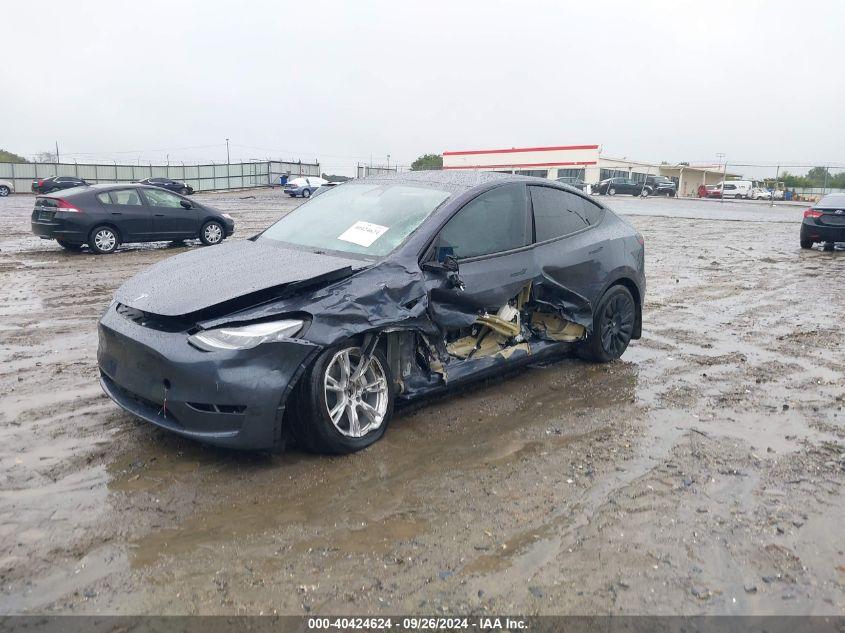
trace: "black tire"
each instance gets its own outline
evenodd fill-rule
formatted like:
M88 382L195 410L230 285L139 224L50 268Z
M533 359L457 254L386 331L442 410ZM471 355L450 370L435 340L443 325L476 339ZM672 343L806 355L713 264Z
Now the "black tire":
M362 450L380 439L385 432L393 413L394 399L394 389L389 367L384 353L380 350L374 351L372 363L376 363L386 383L386 407L380 424L360 437L353 437L341 431L344 421L347 421L346 432L349 432L347 407L341 406L341 418L338 426L333 423L329 410L329 398L325 375L334 368L333 363L338 356L346 351L352 353L350 365L354 371L355 354L360 359L361 348L354 342L348 342L323 351L300 381L293 395L293 409L291 418L292 430L297 443L303 449L314 453L345 454ZM337 399L331 403L338 406L341 400Z
M672 198L676 196L676 192L672 191L671 190L668 194L668 197L672 197Z
M649 189L645 188L643 188L640 194L641 197L645 198L649 196L651 192L650 191Z
M84 245L76 243L71 243L61 240L57 240L57 243L63 248L70 251L80 251Z
M800 245L802 249L811 249L814 243L813 240L807 238L804 234L803 229L800 235Z
M0 197L7 197L11 192L10 188L4 185L5 186L0 186Z
M834 251L835 249L835 244L832 242L825 242L823 246L823 250L826 251Z
M183 187L179 192L181 195L186 196L187 196L189 192L187 188L185 187Z
M303 190L302 195L303 198L310 198L311 194L311 193L310 189L307 189L307 188Z
M225 232L221 223L215 220L211 220L202 225L200 232L199 238L203 244L209 246L221 243L225 237Z
M607 194L611 196L617 195L616 194L616 189L614 188L610 188L607 190Z
M117 249L121 242L120 235L113 227L106 225L99 225L92 230L89 234L88 243L89 247L94 253L101 254L111 254Z
M610 288L602 298L594 314L592 334L577 349L578 355L583 359L595 362L607 362L618 359L627 348L634 330L637 311L636 304L630 292L625 286L615 285Z

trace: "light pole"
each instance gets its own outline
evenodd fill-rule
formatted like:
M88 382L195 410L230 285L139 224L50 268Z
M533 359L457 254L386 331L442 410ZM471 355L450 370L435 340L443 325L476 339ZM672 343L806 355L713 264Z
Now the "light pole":
M724 197L726 177L726 166L727 164L726 161L723 164L723 170L722 189L720 195L720 202L724 202ZM717 157L721 164L726 155L723 153L716 153Z
M227 158L227 189L231 189L231 169L229 149L229 138L226 138Z
M389 171L390 159L390 154L387 154L387 168Z

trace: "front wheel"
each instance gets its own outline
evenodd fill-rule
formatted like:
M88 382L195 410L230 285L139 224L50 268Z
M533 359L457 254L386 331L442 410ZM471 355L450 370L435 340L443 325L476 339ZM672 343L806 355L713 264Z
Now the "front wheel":
M200 232L200 239L203 244L208 245L215 245L220 243L224 237L224 231L222 226L219 222L211 220L205 223Z
M608 189L607 193L612 196L616 195L616 189L614 188L610 188L611 189Z
M644 198L648 197L650 195L650 191L649 190L644 188L641 192L640 196Z
M293 417L294 433L299 443L303 448L312 452L342 454L354 452L370 446L384 434L393 410L393 384L386 358L381 350L377 350L366 360L362 348L351 342L324 351L317 359L308 374L302 378L295 398L296 411Z
M579 357L596 362L608 362L619 358L625 352L633 334L636 320L636 304L629 290L623 286L617 285L610 288L601 299L593 318L593 328L589 337L578 348Z
M11 192L9 187L4 185L5 186L0 186L0 197L7 197Z
M179 192L181 195L186 196L187 196L189 192L187 188L183 187Z
M311 194L311 192L309 189L305 189L302 193L303 198L310 198Z

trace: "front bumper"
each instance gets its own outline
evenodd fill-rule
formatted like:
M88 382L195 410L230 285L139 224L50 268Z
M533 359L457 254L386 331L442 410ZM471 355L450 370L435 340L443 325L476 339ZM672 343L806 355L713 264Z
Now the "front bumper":
M845 225L839 226L824 225L817 223L813 220L805 219L802 224L801 231L801 239L816 242L845 242Z
M186 332L169 332L140 325L119 314L112 305L100 321L98 357L102 387L107 395L125 410L160 427L186 437L223 447L255 450L270 449L279 444L285 403L291 390L320 347L302 340L261 345L249 350L203 352L188 345Z

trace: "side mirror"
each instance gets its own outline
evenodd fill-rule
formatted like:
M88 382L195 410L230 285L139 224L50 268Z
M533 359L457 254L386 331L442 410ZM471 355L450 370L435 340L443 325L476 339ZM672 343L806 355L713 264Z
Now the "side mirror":
M459 269L458 260L452 255L447 255L443 262L435 260L430 260L421 264L422 269L430 272L439 273L457 273Z
M180 203L182 207L186 209L190 209L194 207L193 206L191 202L186 200L181 200Z
M461 291L465 290L465 285L458 273L459 268L458 261L453 255L448 255L442 263L435 260L424 262L421 266L422 269L430 272L445 274L449 283L450 287L456 288Z

